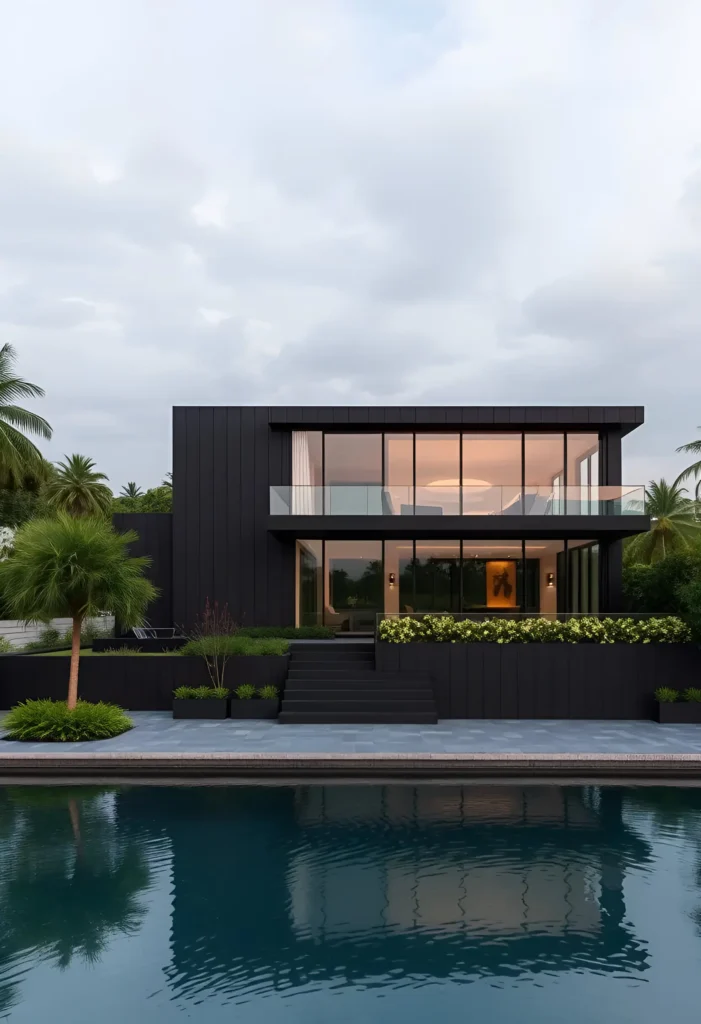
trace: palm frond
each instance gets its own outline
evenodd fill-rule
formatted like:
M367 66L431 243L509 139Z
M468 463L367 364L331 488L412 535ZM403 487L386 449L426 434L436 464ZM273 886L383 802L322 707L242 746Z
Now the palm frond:
M13 405L6 405L0 404L0 419L22 430L42 437L48 440L52 438L52 428L44 418L37 414Z

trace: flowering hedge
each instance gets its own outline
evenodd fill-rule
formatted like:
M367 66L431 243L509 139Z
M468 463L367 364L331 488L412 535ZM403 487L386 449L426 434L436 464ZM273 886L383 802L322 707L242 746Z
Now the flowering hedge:
M468 619L456 620L450 615L427 615L422 618L393 618L381 620L379 628L379 640L392 643L429 642L434 643L467 643L486 642L503 644L508 643L679 643L692 641L690 630L681 619L671 616L644 619L622 618L617 619L588 617L554 620L536 617L521 619L496 618L477 621Z

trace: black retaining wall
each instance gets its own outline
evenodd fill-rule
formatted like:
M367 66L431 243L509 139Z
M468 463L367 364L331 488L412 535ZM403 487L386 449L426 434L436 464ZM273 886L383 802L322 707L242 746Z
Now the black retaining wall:
M102 700L115 703L129 710L170 710L172 706L172 690L179 685L211 685L203 658L174 656L121 656L87 657L80 660L79 693L82 698L92 701ZM69 671L69 656L0 656L0 709L6 709L27 698L66 699ZM227 663L225 682L231 689L248 682L258 687L269 684L277 686L282 693L287 674L288 656L232 656Z
M532 719L651 719L653 709L653 692L659 686L666 685L681 689L701 685L701 650L696 644L609 644L465 644L415 643L403 644L379 643L375 647L377 670L427 672L433 679L439 718Z

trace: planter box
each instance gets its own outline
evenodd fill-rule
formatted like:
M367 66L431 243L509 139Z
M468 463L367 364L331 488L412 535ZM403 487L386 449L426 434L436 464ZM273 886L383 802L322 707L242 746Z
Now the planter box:
M279 711L280 702L278 698L270 700L256 698L241 700L237 698L232 698L230 706L230 718L239 720L248 719L260 720L267 719L277 719Z
M227 718L228 704L228 699L213 698L197 699L173 699L173 719L211 719L222 720Z
M656 702L656 709L655 719L661 724L701 724L701 702L681 701L674 702Z

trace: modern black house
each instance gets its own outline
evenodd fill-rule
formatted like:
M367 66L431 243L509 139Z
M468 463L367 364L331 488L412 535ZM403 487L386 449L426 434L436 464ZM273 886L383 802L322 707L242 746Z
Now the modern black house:
M622 437L643 423L642 407L175 407L173 414L172 621L190 624L208 600L226 603L239 625L330 625L343 634L373 631L377 613L419 612L530 613L621 611L622 538L649 529L642 487L623 484Z

